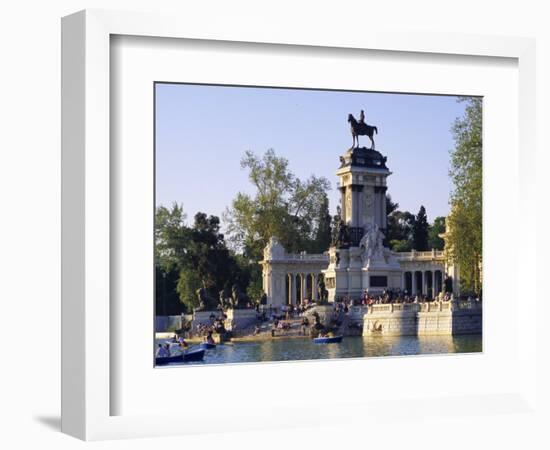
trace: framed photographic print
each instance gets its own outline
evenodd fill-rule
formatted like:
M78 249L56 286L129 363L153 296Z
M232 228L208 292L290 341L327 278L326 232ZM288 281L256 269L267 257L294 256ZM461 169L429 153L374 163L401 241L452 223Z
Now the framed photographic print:
M368 92L240 86L155 83L155 348L157 365L213 364L463 352L482 351L482 97L377 93ZM382 131L367 118L379 110L377 124L390 124L393 129ZM345 109L354 104L364 105L356 117ZM342 131L350 128L351 146ZM270 147L269 141L283 149L281 153ZM259 152L252 150L256 144L267 147ZM359 143L362 135L369 145ZM337 178L334 190L330 178Z
M382 424L395 417L469 416L471 404L488 416L506 409L523 414L535 396L535 355L529 351L536 339L528 314L534 288L523 283L531 270L526 257L536 245L501 224L500 211L529 220L529 161L533 162L534 46L530 39L347 31L339 33L228 27L206 32L191 19L146 14L87 11L63 18L63 431L84 439L149 436L363 421ZM230 414L212 414L212 404L232 405ZM346 395L332 395L345 386Z

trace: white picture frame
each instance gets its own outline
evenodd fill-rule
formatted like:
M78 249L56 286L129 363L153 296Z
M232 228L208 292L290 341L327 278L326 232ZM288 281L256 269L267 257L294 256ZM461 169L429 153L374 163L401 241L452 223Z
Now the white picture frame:
M425 33L372 32L352 29L336 34L326 30L283 30L251 24L234 29L229 23L210 30L188 17L93 10L80 12L64 18L62 24L62 173L62 431L85 440L208 432L198 421L172 414L112 414L113 381L110 336L115 333L110 302L113 292L110 276L112 236L111 186L118 175L112 172L110 149L112 142L110 115L112 93L110 88L111 36L135 36L262 44L280 44L305 48L327 48L334 52L356 49L406 53L413 59L416 55L444 55L509 58L518 61L518 98L519 176L517 186L518 212L526 220L533 219L533 180L529 169L535 162L535 45L532 39ZM358 416L377 418L382 411L391 416L413 416L431 405L442 416L468 416L471 404L488 415L499 413L504 409L518 413L536 412L536 328L531 325L528 317L536 308L535 285L524 287L523 309L517 313L518 343L518 379L509 388L489 395L477 392L459 397L428 396L423 397L396 395L387 402L365 402L363 396L334 403L347 409L338 419L344 423ZM239 412L224 424L216 423L215 430L240 430L299 425L306 427L331 418L315 404L293 405L292 411L275 405L268 422L265 411L255 412L250 400L244 399ZM536 246L533 241L517 248L518 278L534 270ZM240 374L256 369L251 366L238 367ZM270 371L281 371L278 365L271 365Z

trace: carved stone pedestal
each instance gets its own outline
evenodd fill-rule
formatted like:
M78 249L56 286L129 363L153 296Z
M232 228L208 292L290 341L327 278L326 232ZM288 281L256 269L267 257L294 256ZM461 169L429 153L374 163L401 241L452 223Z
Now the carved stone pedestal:
M227 330L232 332L233 336L239 336L250 333L257 323L257 312L253 309L228 309L226 312L227 318L225 321L225 326Z

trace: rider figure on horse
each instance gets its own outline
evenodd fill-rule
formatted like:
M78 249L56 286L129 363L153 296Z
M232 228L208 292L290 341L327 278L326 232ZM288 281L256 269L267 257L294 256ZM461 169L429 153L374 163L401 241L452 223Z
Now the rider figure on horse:
M359 123L360 123L364 124L365 122L365 117L364 110L361 110L359 119Z

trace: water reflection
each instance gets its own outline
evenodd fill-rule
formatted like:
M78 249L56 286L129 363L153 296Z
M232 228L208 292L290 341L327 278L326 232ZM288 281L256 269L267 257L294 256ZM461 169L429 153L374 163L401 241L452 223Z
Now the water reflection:
M482 352L482 335L465 335L463 336L407 336L387 337L383 336L367 337L346 337L341 344L314 344L312 340L307 338L291 339L280 339L250 342L239 342L216 346L216 348L206 352L204 361L195 364L212 364L275 361L282 361L363 357L397 356L408 355Z

